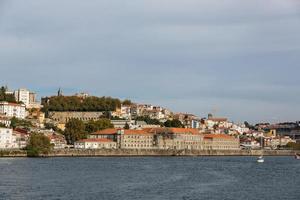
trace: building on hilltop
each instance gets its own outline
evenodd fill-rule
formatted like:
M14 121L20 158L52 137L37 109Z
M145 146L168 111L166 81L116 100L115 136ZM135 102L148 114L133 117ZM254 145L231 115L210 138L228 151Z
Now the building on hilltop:
M26 108L30 109L33 108L41 108L41 104L36 101L36 93L34 92L32 92L24 88L17 89L19 90L14 91L15 98L17 102L23 102L21 103L25 104Z

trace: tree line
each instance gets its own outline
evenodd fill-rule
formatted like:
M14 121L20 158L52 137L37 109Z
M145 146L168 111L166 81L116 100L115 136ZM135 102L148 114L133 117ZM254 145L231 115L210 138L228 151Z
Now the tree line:
M9 94L5 93L7 92L7 87L2 86L0 89L0 101L4 101L12 103L16 103L16 100L14 95L13 94Z
M120 100L116 98L106 97L92 97L82 98L75 96L53 96L55 97L43 98L42 100L42 104L44 107L44 112L53 111L67 111L88 112L109 111L113 111L117 108L121 107L121 102Z
M69 145L70 144L74 144L76 141L87 138L87 135L90 133L109 128L114 128L114 127L110 120L108 119L103 118L96 121L92 121L84 122L78 119L74 119L76 118L70 120L66 123L65 130L63 133Z

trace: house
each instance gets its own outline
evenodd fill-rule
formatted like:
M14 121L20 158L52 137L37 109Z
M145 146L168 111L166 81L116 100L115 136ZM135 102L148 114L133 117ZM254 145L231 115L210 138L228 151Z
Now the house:
M111 139L109 140L117 141L117 138L118 134L117 134L119 129L113 128L108 128L110 129L106 129L102 130L92 133L89 134L88 138L93 139Z
M0 128L0 149L9 149L18 148L16 144L16 138L13 134L13 129L5 128Z
M10 127L11 123L11 117L1 116L0 114L0 123L6 126L6 127Z
M53 145L54 149L63 149L67 147L67 142L64 136L59 134L54 134L56 133L49 135L46 136L50 139L50 143Z
M15 140L16 144L15 146L19 149L22 149L26 147L29 140L30 136L26 131L22 131L22 130L17 129L13 131L13 136L17 139Z
M240 144L239 139L225 134L205 134L204 137L204 142L203 142L205 151L206 150L239 150L240 148Z
M24 104L11 103L7 102L0 102L0 114L5 116L8 117L14 117L22 119L25 119L27 115L26 108Z
M74 148L79 149L116 149L117 147L117 143L115 141L108 139L102 138L96 139L98 138L88 138L90 139L86 139L80 140L74 143Z

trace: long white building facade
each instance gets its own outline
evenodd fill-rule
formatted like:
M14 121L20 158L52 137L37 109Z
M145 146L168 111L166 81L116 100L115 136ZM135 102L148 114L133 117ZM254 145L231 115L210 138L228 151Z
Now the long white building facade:
M5 116L8 117L15 117L21 119L25 119L27 115L26 108L27 107L23 104L12 103L6 102L0 102L0 114Z

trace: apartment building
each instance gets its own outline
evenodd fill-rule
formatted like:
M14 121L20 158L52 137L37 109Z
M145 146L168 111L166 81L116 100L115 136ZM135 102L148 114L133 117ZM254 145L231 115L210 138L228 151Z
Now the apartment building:
M26 108L24 104L11 103L5 102L0 102L0 114L5 116L8 117L14 117L22 119L25 119L27 115Z

